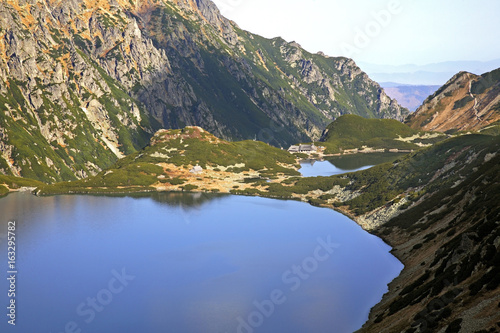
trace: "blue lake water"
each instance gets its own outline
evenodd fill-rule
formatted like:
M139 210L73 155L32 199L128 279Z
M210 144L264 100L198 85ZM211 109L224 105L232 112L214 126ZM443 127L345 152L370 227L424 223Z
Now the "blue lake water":
M303 177L329 176L335 175L362 170L366 169L371 167L373 165L368 165L353 169L343 169L338 167L334 164L328 160L320 161L311 160L309 161L304 161L300 163L301 167L299 171Z
M337 333L352 332L360 327L367 319L370 308L378 302L387 290L387 285L402 269L402 264L389 253L390 248L378 238L369 234L348 218L331 210L313 207L301 202L237 196L214 196L195 194L156 194L149 197L60 196L39 198L25 193L16 193L0 199L0 270L7 276L7 246L5 237L8 221L16 220L16 264L18 269L16 284L16 328L7 325L8 283L4 277L0 282L0 301L1 306L0 332L89 332L93 333L134 332L214 332L333 332Z
M305 177L328 176L363 170L382 163L391 162L407 154L395 153L377 153L361 154L344 155L343 156L329 157L325 160L321 161L311 160L305 160L301 162L301 169L298 171Z

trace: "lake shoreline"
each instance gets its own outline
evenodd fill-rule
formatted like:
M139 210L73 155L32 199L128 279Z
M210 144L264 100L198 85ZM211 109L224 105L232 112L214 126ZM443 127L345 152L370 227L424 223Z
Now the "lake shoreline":
M275 197L262 195L236 194L228 192L210 192L193 190L191 191L178 190L170 191L151 190L112 192L83 192L77 191L64 193L45 195L41 195L42 197L49 196L80 195L93 195L111 197L115 196L140 195L148 196L154 194L168 193L203 194L216 194L242 196L253 197L258 197L276 200L289 200L303 202L317 208L328 208L347 217L359 226L366 232L378 238L392 249L389 252L404 266L398 276L388 283L388 290L371 309L369 315L368 320L364 323L362 327L354 332L363 332L363 328L372 318L375 309L381 305L384 300L392 299L396 291L400 288L405 285L404 281L400 281L401 277L407 274L407 271L411 270L408 260L396 250L396 246L392 244L391 239L386 236L379 233L372 227L367 227L366 219L356 215L345 207L338 207L322 205L315 205L307 199L307 195L291 198ZM15 192L29 192L33 188L23 188ZM33 195L40 196L32 191Z

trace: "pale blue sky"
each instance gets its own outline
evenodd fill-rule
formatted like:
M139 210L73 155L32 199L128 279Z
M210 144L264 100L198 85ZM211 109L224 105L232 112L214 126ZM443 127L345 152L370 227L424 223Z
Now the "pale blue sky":
M279 36L289 41L295 40L310 52L322 51L331 56L349 56L360 62L397 65L406 64L425 64L445 61L468 60L486 61L500 58L500 0L323 0L214 0L225 16L235 21L242 28L269 38Z

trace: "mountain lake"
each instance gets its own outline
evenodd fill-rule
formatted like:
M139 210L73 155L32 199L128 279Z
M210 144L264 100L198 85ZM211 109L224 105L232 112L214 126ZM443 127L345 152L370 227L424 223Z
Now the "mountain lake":
M19 332L187 332L354 332L367 320L370 308L376 304L387 290L387 284L399 274L404 266L389 253L390 247L380 239L362 230L355 222L332 210L314 207L302 202L227 195L176 193L157 193L146 196L124 196L118 197L82 195L39 197L26 193L14 193L0 199L0 244L1 270L7 275L7 233L9 221L16 221L16 327ZM10 280L0 280L0 287L5 313ZM4 313L0 326L2 332L10 326Z
M299 171L303 177L330 176L367 169L375 165L388 162L392 162L400 157L406 155L403 153L370 153L366 154L357 154L338 156L328 157L323 160L304 160L300 163L301 167Z

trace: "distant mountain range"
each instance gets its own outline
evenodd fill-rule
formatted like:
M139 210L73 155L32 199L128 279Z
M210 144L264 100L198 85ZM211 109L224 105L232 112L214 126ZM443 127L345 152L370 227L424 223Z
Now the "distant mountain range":
M378 82L396 82L400 84L417 85L444 85L452 76L461 71L466 71L478 75L485 73L500 67L500 59L494 60L485 62L477 61L453 61L422 65L413 65L413 64L394 66L390 65L380 65L362 62L358 62L358 65L373 79Z
M384 89L387 94L392 98L397 100L399 104L407 108L411 111L415 111L418 107L422 105L423 101L429 96L433 94L441 86L437 85L403 85L398 83L388 82L382 82L381 85Z

